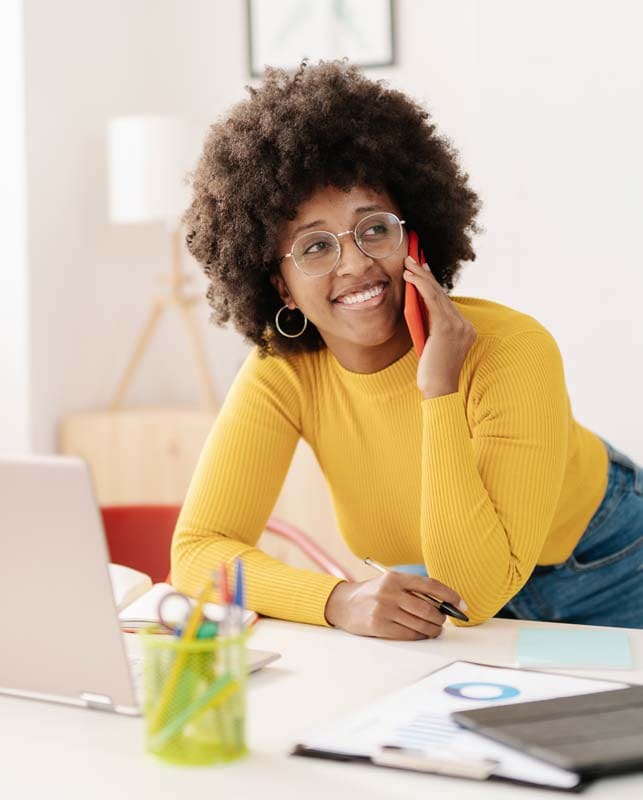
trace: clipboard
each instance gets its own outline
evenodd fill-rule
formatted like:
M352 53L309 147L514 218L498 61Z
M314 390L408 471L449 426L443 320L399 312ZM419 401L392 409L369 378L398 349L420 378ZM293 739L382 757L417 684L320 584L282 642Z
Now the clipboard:
M626 683L504 667L469 661L455 661L429 673L419 680L343 717L335 723L313 732L294 746L291 755L416 771L474 780L495 780L560 791L580 792L590 781L580 775L549 764L455 725L450 717L453 711L556 697L562 697L628 687ZM423 731L436 741L430 747L417 745L423 740ZM425 710L439 708L437 718L422 719ZM419 720L419 738L413 739L413 717ZM475 689L492 693L474 698L466 695ZM449 741L449 722L456 731ZM494 691L504 695L499 699L493 696Z

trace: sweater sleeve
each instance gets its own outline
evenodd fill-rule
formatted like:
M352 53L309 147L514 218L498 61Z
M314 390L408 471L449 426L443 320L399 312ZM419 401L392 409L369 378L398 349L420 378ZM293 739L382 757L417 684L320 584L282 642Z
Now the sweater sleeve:
M207 581L212 570L236 557L243 557L247 606L264 615L298 621L326 625L324 611L327 599L339 579L324 574L288 566L262 552L256 546L284 482L301 431L302 386L292 365L280 356L262 359L253 351L236 377L203 448L175 529L172 545L172 582L178 589L194 596Z
M552 522L561 491L567 454L569 409L562 359L554 339L546 330L530 330L507 337L478 367L469 391L470 419L466 416L464 396L459 392L422 401L423 419L421 535L424 560L430 575L457 590L469 605L470 624L477 624L493 616L525 584L535 567Z

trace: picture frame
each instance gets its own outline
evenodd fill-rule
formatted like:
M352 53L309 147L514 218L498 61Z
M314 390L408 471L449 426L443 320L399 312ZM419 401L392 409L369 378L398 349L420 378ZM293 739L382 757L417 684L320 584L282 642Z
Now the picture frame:
M265 65L283 68L290 72L296 70L305 57L315 64L319 59L332 60L347 57L351 63L363 68L389 66L396 63L395 0L247 0L248 64L251 77L263 77Z

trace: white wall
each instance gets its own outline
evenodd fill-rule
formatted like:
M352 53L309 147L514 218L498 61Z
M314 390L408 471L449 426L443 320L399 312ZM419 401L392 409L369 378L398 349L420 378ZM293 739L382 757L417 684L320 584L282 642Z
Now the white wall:
M565 362L571 401L577 418L643 463L643 426L639 420L643 386L640 299L643 292L643 260L640 247L640 223L643 204L643 60L638 33L643 25L643 5L629 0L606 3L575 0L517 3L506 0L489 0L475 5L476 48L470 76L475 79L471 94L461 99L475 110L461 132L452 131L462 146L473 180L485 201L483 220L488 232L478 240L479 260L466 270L457 291L494 298L527 311L547 325L558 340Z
M2 395L0 419L0 451L17 453L29 451L31 444L29 389L29 352L28 348L29 320L27 296L28 289L26 213L25 197L26 187L24 134L24 89L23 12L21 0L5 0L0 6L0 101L4 112L0 132L0 235L3 256L0 265L0 382Z
M456 292L483 296L521 309L540 319L556 335L565 359L571 400L578 419L643 462L643 427L640 422L642 332L637 318L643 284L638 238L643 172L642 56L636 39L643 22L643 6L635 1L543 0L517 3L510 0L401 0L398 4L399 66L372 72L427 102L441 130L453 139L484 203L485 234L477 239L478 261L466 266ZM107 3L86 3L81 0L26 0L28 174L34 448L52 449L56 420L68 412L107 405L149 300L156 275L167 260L162 228L113 226L107 221L104 155L106 121L113 115L131 113L189 113L211 121L243 95L246 73L245 3L222 0L111 0ZM176 320L167 321L131 394L131 402L168 405L197 402L196 382ZM202 309L213 372L219 388L225 391L246 349L236 335L206 326L206 302Z
M227 4L224 19L207 3L147 0L102 2L26 0L27 117L32 333L34 449L53 450L58 419L70 412L104 408L111 399L158 286L158 279L169 267L169 243L162 225L113 225L108 221L106 177L106 125L111 116L133 113L186 113L211 119L234 100L242 90L242 58L235 37L229 35L228 24L242 36L243 29L233 4ZM127 398L129 404L183 406L198 403L197 380L186 337L176 314L164 319ZM208 311L204 301L201 311L203 329L208 338L213 374L222 393L229 384L246 350L236 335L207 326ZM197 292L205 292L205 280L191 264ZM207 11L210 17L205 23L200 17Z
M441 130L453 140L484 204L481 220L487 232L476 239L477 261L465 266L454 294L482 296L520 309L536 317L552 331L563 353L572 405L576 418L643 463L643 425L639 416L643 391L643 330L640 323L643 270L639 231L643 201L643 55L639 40L643 22L643 5L632 0L545 0L522 2L511 0L460 0L448 3L437 0L400 2L400 68L391 74L393 84L425 100Z

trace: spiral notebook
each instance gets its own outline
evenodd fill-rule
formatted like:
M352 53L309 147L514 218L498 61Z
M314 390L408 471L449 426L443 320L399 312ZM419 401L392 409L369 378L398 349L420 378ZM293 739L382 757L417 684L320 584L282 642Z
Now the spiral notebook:
M413 684L390 694L322 729L313 732L298 743L292 751L294 755L358 762L477 779L499 779L578 792L583 783L579 774L552 765L466 730L452 721L450 715L458 711L625 688L628 684L460 661L456 661L430 674Z

